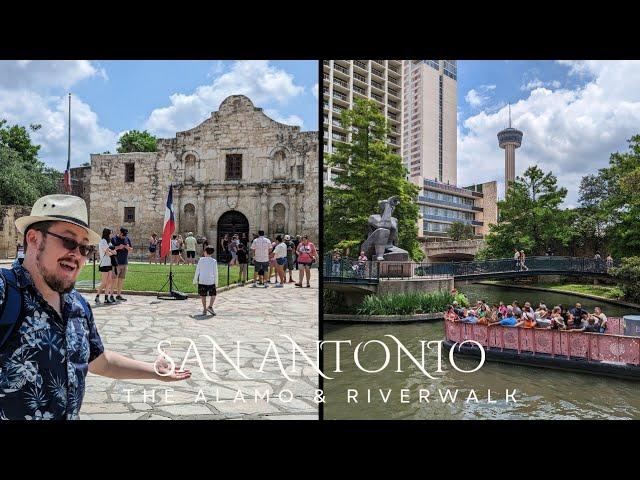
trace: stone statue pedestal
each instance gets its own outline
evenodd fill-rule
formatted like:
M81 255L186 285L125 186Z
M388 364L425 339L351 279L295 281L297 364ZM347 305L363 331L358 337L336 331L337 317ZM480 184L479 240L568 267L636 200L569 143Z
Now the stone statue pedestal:
M380 261L378 269L380 278L408 278L412 277L412 263L405 261L404 262L398 261L388 261Z
M383 255L384 261L403 262L409 262L409 255L407 251L403 249L399 248L395 246L387 246Z

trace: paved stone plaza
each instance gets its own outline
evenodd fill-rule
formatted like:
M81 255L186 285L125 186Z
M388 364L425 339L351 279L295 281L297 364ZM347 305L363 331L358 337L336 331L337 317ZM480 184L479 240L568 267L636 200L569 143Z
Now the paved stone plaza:
M114 380L89 374L81 415L83 419L317 419L317 406L313 399L318 383L318 375L298 353L296 360L296 372L291 372L291 344L279 335L290 335L312 360L316 360L315 351L318 334L318 271L313 269L312 288L295 288L292 283L283 288L236 288L220 293L214 306L217 316L203 317L200 300L193 298L183 301L163 301L151 296L127 295L127 302L111 306L96 306L93 311L105 348L151 363L157 358L158 341L187 337L194 341L208 374L214 381L207 380L196 362L193 349L189 354L192 377L188 381L168 383L148 380ZM212 372L211 362L213 349L207 340L197 339L201 335L209 335L236 361L236 342L241 341L240 368L251 380L244 379L218 352L217 359L217 373ZM287 372L293 381L288 381L281 372L274 355L269 355L263 372L258 372L268 349L267 337L274 341ZM164 350L180 363L187 352L188 342L184 341ZM270 394L269 399L260 398L267 390ZM94 295L86 294L86 298L93 302Z

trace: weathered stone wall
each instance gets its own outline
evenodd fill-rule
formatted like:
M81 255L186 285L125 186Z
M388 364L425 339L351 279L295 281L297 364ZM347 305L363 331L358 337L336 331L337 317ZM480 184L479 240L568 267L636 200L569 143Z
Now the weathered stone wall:
M72 186L72 194L81 197L85 202L87 206L88 212L90 212L90 188L91 166L85 166L81 167L70 168L70 174Z
M190 230L211 240L217 238L217 222L223 213L234 210L243 214L249 221L249 235L263 228L271 238L279 228L292 235L306 233L317 243L319 226L318 211L318 132L300 132L300 128L279 123L269 118L245 96L235 95L227 98L210 118L191 130L177 133L175 138L158 140L158 152L105 155L91 155L90 224L99 234L104 226L116 229L122 225L129 229L133 244L145 246L152 231L161 234L169 185L174 184L174 203L178 231L183 234ZM242 155L242 180L226 180L226 157L231 154ZM135 182L125 182L125 163L135 164ZM124 222L124 207L135 207L135 222Z
M12 205L0 205L0 259L15 258L17 251L17 247L18 243L22 244L23 240L22 235L18 233L14 223L16 219L30 214L31 207Z

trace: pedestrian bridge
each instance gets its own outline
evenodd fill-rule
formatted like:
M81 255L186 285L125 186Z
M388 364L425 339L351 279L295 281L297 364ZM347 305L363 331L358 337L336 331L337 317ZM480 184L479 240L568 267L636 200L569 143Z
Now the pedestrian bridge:
M463 262L433 263L429 264L410 262L383 262L373 261L361 262L345 257L336 262L330 257L325 257L324 262L323 277L325 284L375 285L384 280L443 278L453 278L457 280L472 280L501 279L530 276L551 275L561 275L609 277L609 269L617 264L609 264L605 261L581 257L542 256L538 257L528 257L523 267L513 259L503 259Z

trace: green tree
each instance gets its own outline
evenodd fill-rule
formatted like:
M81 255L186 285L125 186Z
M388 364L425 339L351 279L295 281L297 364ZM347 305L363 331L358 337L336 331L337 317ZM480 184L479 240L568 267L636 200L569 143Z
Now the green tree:
M25 127L17 125L8 126L6 120L0 120L0 181L0 204L9 204L30 205L41 196L57 192L62 177L62 173L52 168L46 166L37 158L40 146L32 143L29 133ZM41 125L30 125L30 131L37 131Z
M397 195L399 202L392 215L398 219L399 247L408 251L412 259L418 261L425 257L417 238L418 206L414 203L420 189L406 179L408 173L399 155L393 154L386 140L389 130L383 115L373 101L357 99L353 110L343 110L340 119L341 124L344 129L352 132L352 144L336 142L336 153L326 156L328 165L336 167L335 186L324 186L324 244L328 250L335 248L357 248L368 237L368 219L371 214L379 212L378 201Z
M622 258L620 267L609 269L612 276L622 282L623 286L622 288L625 295L625 299L634 302L640 303L640 256L631 256L633 257Z
M640 177L640 135L635 135L629 141L629 151L624 153L615 152L610 156L609 167L599 170L599 176L606 194L596 200L596 204L607 221L607 234L614 256L620 257L625 256L640 255L640 192L638 188Z
M157 138L146 131L131 130L120 137L117 150L118 153L143 152L155 152L157 149Z
M560 209L560 205L566 196L568 190L557 187L557 179L551 172L545 173L536 166L530 166L512 185L507 191L505 200L497 202L500 214L498 223L490 226L490 231L486 239L486 248L479 252L478 258L497 258L510 257L516 247L524 250L530 255L543 255L549 248L557 252L562 246L567 246L572 238L571 218L565 210Z
M451 224L448 233L451 239L455 241L470 239L474 237L474 228L470 225L462 222L456 221Z

